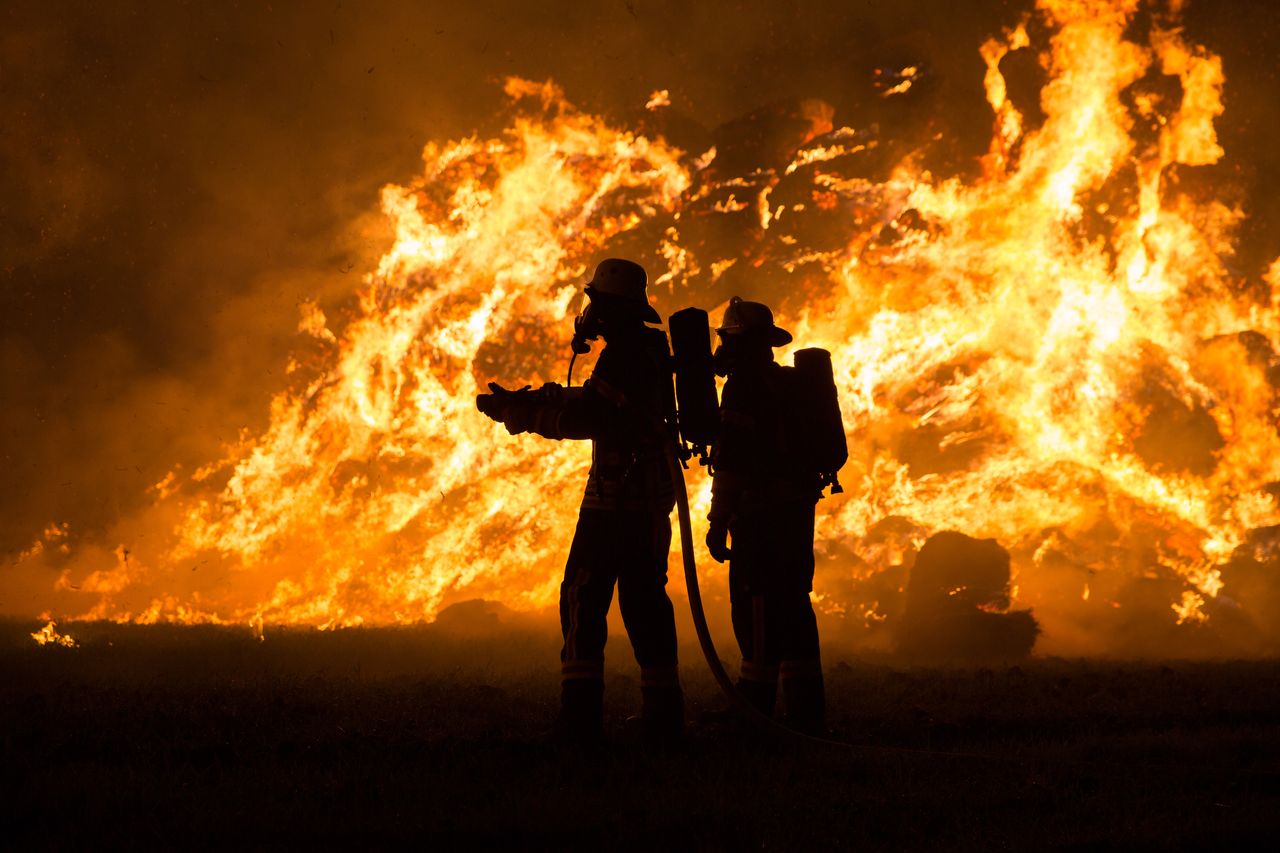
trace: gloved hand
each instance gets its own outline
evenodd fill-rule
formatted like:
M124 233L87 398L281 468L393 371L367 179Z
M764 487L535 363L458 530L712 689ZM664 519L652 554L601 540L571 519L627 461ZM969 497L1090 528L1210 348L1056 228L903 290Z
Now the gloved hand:
M530 431L534 423L535 413L531 406L514 403L505 407L500 419L510 435L518 435Z
M533 412L525 396L529 386L516 390L507 389L494 381L487 384L491 393L477 395L476 400L477 409L491 419L503 423L509 433L513 435L528 432L533 423Z
M476 395L476 406L479 411L487 417L495 421L501 421L505 407L501 402L497 395L490 393L485 393Z
M484 393L476 395L476 405L478 410L487 417L496 421L503 421L513 393L496 382L488 382L489 393Z
M712 558L718 562L722 563L731 558L731 551L727 544L729 531L727 522L720 519L713 519L710 524L706 540L707 547Z

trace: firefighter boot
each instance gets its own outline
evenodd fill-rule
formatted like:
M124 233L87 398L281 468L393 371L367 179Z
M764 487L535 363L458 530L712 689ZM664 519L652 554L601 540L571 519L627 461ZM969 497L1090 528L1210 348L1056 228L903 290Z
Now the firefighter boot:
M776 681L769 681L740 678L735 686L743 698L764 715L772 720L777 697L778 686Z
M682 689L678 686L663 686L661 687L642 687L642 707L641 720L643 737L651 743L659 746L676 744L682 738L684 730L684 705Z
M603 681L595 679L573 679L562 682L561 710L555 724L555 739L563 745L593 745L603 741Z
M820 668L815 672L791 675L784 672L782 685L785 707L785 723L791 728L802 733L818 737L825 735L825 698L824 683Z

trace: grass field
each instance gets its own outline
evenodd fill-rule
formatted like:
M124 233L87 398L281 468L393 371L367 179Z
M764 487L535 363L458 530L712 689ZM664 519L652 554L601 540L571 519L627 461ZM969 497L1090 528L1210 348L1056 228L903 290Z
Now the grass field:
M624 720L638 705L638 688L624 640L613 641L608 686L610 745L601 755L561 754L546 739L557 700L556 637L544 630L463 636L428 627L389 630L269 631L261 643L246 630L74 625L80 648L39 647L27 636L37 625L0 624L0 721L4 782L0 832L8 849L403 846L747 850L882 849L1098 849L1273 848L1280 825L1280 662L1138 663L1051 659L980 668L910 668L888 660L827 653L831 728L856 748L815 747L763 738L721 711L725 707L694 648L683 650L691 736L680 751L650 755Z

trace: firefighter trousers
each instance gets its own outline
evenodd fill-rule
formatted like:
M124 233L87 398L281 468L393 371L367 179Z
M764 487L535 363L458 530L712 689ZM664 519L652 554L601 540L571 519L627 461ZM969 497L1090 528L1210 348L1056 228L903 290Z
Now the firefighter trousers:
M810 597L814 568L813 546L814 510L812 503L798 502L772 507L766 512L740 515L731 526L732 545L729 578L732 626L742 654L740 686L747 699L766 714L772 714L780 680L789 719L807 730L821 725L825 709L818 629Z
M561 655L563 682L568 689L573 681L602 682L604 653L607 637L607 617L616 583L623 622L641 671L642 689L661 691L679 689L674 609L666 591L668 555L672 536L669 513L658 510L613 510L583 509L580 514L560 591L560 615L564 644Z

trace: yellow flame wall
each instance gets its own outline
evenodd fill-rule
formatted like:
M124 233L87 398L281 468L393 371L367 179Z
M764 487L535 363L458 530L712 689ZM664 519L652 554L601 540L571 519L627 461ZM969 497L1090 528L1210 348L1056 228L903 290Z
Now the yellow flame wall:
M1184 168L1213 164L1223 155L1214 133L1224 81L1220 58L1184 40L1171 13L1161 13L1142 44L1125 37L1138 3L1041 0L1036 19L1050 29L1050 42L1033 45L1024 25L981 46L994 133L979 179L936 178L907 155L885 180L858 184L878 211L872 223L842 221L837 206L825 224L843 234L839 247L804 254L805 275L763 265L764 249L726 258L680 233L691 186L715 166L714 153L683 152L574 109L554 85L508 80L507 92L518 106L504 135L427 145L421 177L384 191L383 210L395 226L395 243L362 285L358 314L332 327L318 307L305 305L299 330L313 339L312 357L290 363L291 386L274 398L268 430L242 436L223 459L157 484L155 512L174 533L141 556L103 552L93 573L64 573L59 587L95 597L77 616L129 620L374 624L427 620L451 601L484 596L531 609L553 603L588 458L587 446L511 437L474 411L473 397L489 378L515 384L564 379L571 314L590 264L628 239L668 267L650 269L665 312L710 293L726 268L746 268L801 345L832 350L851 447L845 495L820 503L819 608L878 624L884 607L857 585L899 565L932 530L951 529L996 538L1015 553L1018 601L1035 605L1051 635L1071 636L1071 607L1120 607L1125 580L1167 572L1182 585L1159 604L1169 624L1200 621L1223 589L1221 567L1254 530L1280 521L1268 484L1280 478L1273 391L1239 333L1280 344L1269 287L1235 282L1224 267L1240 213L1195 187L1183 190ZM1223 441L1204 470L1162 463L1140 447L1167 398L1209 417ZM823 165L853 149L809 150L726 212L759 211L760 243L775 248L779 225L798 212L769 198L783 176L811 181L813 194L848 192L849 181ZM1018 49L1038 51L1048 78L1034 129L1009 99L1000 59ZM1178 81L1177 102L1136 85L1154 76ZM185 566L218 565L216 584L187 578ZM706 508L706 477L690 475L695 513Z

